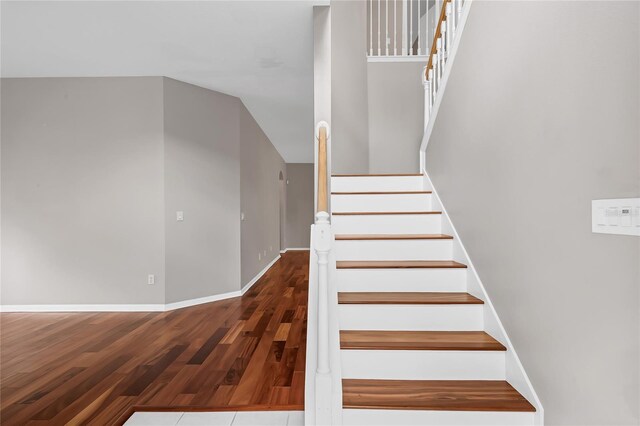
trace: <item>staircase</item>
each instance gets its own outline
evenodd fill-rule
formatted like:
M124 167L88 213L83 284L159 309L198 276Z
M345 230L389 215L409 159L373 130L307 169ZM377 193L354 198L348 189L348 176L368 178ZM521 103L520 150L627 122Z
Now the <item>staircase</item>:
M338 292L338 317L342 379L343 425L533 425L535 420L535 407L506 381L507 347L485 331L486 310L482 299L467 292L468 266L453 260L454 241L452 236L442 234L442 212L432 210L432 195L422 175L334 175L331 179L331 228L335 236L336 280Z

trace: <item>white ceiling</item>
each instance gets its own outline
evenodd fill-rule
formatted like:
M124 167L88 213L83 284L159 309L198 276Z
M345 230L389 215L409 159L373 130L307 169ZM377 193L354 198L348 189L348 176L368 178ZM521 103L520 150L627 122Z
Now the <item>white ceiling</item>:
M165 76L240 97L263 129L286 162L313 162L312 146L313 118L313 33L312 6L321 2L312 0L260 1L227 0L223 1L41 1L1 1L1 73L3 77L124 76Z

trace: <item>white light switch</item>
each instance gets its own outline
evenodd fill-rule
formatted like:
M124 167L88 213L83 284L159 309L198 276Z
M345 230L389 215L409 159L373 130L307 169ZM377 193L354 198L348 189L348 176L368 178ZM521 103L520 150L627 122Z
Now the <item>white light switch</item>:
M176 214L176 220L179 221L183 221L184 219L184 215L183 211L177 211Z
M630 199L614 199L592 200L592 232L599 233L640 236L640 198L634 198Z

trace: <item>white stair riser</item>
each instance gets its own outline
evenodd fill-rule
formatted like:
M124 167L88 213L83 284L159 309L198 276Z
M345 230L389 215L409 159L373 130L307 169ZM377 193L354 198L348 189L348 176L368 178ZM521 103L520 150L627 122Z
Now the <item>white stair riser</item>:
M339 325L341 330L402 330L417 331L421 330L448 331L483 331L483 305L394 305L352 304L339 304Z
M413 269L336 269L336 277L339 291L346 292L463 292L467 291L466 281L467 277L467 268L417 268Z
M424 185L422 176L365 176L361 177L331 177L331 192L370 192L377 191L381 192L388 191L418 191L423 190Z
M378 410L356 409L344 409L343 414L343 425L348 426L366 425L373 426L393 425L416 426L432 425L445 426L461 426L465 425L484 426L533 426L535 413L523 412L488 412L454 411L416 410Z
M348 194L350 195L331 195L331 201L332 211L338 212L342 211L346 212L353 211L426 211L431 210L431 194L392 194L360 195Z
M441 239L425 240L336 240L335 248L336 260L452 260L453 240Z
M428 380L505 380L505 351L436 351L414 350L341 350L341 366L343 378L366 379Z
M441 214L415 214L403 215L393 214L391 215L333 215L331 220L332 224L332 230L334 234L432 234L441 233Z

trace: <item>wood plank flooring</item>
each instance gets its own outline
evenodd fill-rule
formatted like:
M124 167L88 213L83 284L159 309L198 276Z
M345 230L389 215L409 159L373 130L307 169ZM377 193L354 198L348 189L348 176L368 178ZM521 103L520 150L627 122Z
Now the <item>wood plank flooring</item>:
M390 409L399 409L410 410L415 409L469 411L523 411L532 412L536 409L506 381L476 380L380 380L358 379L343 379L343 408Z
M355 330L340 330L340 337L341 349L362 350L430 350L465 351L507 351L504 346L484 331L399 331Z
M373 261L336 261L337 269L377 269L400 268L467 268L467 266L456 261L440 260L394 260L392 261L377 260Z
M134 406L197 409L303 410L304 404L304 385L309 253L305 252L288 252L242 297L161 313L0 313L0 424L5 425L46 424L113 424Z
M398 305L409 304L413 305L418 304L484 304L483 300L477 298L468 293L442 292L338 292L338 304L391 304Z

